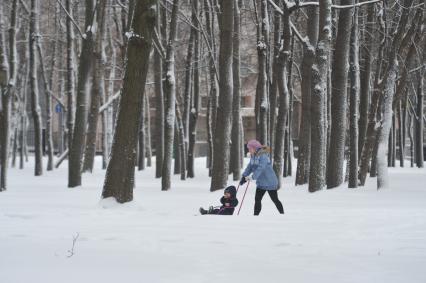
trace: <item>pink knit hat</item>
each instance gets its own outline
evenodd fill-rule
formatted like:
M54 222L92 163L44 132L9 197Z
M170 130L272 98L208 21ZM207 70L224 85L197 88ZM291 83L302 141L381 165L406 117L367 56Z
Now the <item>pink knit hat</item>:
M251 148L256 150L262 147L262 145L259 141L255 140L250 140L247 144L247 148L251 149L249 148Z

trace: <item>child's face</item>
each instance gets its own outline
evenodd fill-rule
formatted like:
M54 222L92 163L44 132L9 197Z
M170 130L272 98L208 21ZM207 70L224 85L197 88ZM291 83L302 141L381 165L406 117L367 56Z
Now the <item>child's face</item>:
M224 195L225 198L230 198L231 196L232 195L228 192L227 191Z
M249 150L249 152L252 156L256 151L256 149L252 148L248 148Z

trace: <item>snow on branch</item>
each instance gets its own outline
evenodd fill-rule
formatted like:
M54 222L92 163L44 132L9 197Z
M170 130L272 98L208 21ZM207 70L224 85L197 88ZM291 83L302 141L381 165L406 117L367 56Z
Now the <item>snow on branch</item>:
M126 38L130 41L132 39L144 39L144 37L136 33L132 30L129 31L125 33Z
M291 2L286 0L283 0L284 7L289 10L290 13L297 9L312 6L319 6L319 2L304 2L300 3L300 1ZM368 4L373 4L381 1L383 0L371 0L367 1L356 3L349 5L337 5L333 4L330 8L339 9L344 9L358 7ZM267 0L276 10L282 14L282 10L271 0Z
M62 0L56 0L59 4L66 14L67 16L71 21L78 31L81 37L84 39L86 38L86 35L82 33L82 32L78 25L73 18L66 9L63 5L61 1Z

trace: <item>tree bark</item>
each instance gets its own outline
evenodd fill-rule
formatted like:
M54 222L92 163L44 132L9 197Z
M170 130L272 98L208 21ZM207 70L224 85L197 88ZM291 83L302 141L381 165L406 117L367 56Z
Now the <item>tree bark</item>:
M358 147L359 137L358 139L359 131L358 125L359 111L360 81L359 52L359 41L358 18L358 8L354 8L354 11L350 42L350 80L351 84L350 95L350 116L349 161L349 173L348 188L358 188ZM358 4L358 1L354 2Z
M74 108L75 110L74 99L75 94L74 59L74 33L71 19L67 16L66 21L67 47L66 49L67 57L66 68L67 66L66 81L67 105L67 143L69 148L72 140L74 125L75 113ZM66 0L66 9L72 18L72 14L73 0Z
M209 57L209 78L210 86L208 102L207 113L207 136L208 147L207 166L209 169L209 176L211 176L213 160L214 152L214 143L213 138L216 127L217 108L218 104L217 89L217 81L215 69L216 51L215 36L214 38L215 31L214 10L211 3L211 0L204 0L206 28L206 32L208 37L208 43L212 49L212 53Z
M258 35L257 40L258 66L258 78L256 90L256 103L255 110L257 126L256 127L256 135L261 144L268 144L268 114L269 110L268 91L268 71L267 67L269 38L269 23L267 5L267 0L260 0L261 13L260 18L257 23L258 28L257 35Z
M214 152L211 184L210 191L221 190L225 188L227 183L229 168L229 150L231 129L232 107L233 93L232 70L233 40L233 1L221 0L220 23L220 39L219 62L219 101L218 114L216 118L216 125L221 125L214 130Z
M149 97L147 94L144 99L144 110L145 114L143 120L144 118L145 132L145 143L146 163L147 167L152 167L152 154L151 133L151 127L150 106Z
M163 82L162 80L163 76L163 61L160 54L158 50L154 50L154 70L155 92L156 113L155 122L156 125L155 130L155 145L156 165L155 174L156 178L160 178L162 175L162 168L164 153L164 105ZM161 30L161 19L164 15L161 12L157 18L156 25L157 30ZM160 5L157 1L157 11L160 11ZM161 32L159 36L162 36Z
M35 163L35 176L39 176L43 174L42 161L43 154L42 147L42 138L41 111L39 101L38 85L37 74L37 69L38 65L36 48L37 48L38 26L38 15L39 9L38 4L38 0L31 0L30 32L29 44L30 64L30 81L31 105L34 128L34 141Z
M278 69L278 80L279 106L276 126L275 143L273 158L273 168L278 179L278 187L281 187L281 182L283 169L284 153L285 128L287 123L289 98L287 78L288 80L287 69L288 60L291 50L291 41L290 18L289 10L285 9L282 17L283 27L283 35L282 46L280 50L277 69Z
M174 0L170 24L170 30L165 65L166 77L164 83L164 94L166 99L165 116L165 122L164 141L165 139L164 155L162 171L162 190L169 190L171 186L171 166L173 155L174 134L175 122L176 93L175 66L175 44L177 25L177 14L179 6L179 0Z
M234 21L233 44L233 63L232 67L233 77L233 89L232 120L231 143L231 157L230 163L231 171L233 174L233 180L236 181L240 179L241 173L241 145L241 128L242 124L241 109L241 92L240 69L240 48L241 18L240 9L242 2L241 0L234 0Z
M5 23L3 11L3 4L0 4L0 93L1 97L0 104L0 192L7 190L7 175L8 163L9 141L10 129L9 125L10 115L10 102L9 87L8 87L10 76L9 64L6 51L5 30Z
M364 62L363 67L361 71L360 90L359 122L358 153L358 157L361 158L362 149L364 146L367 131L368 119L369 106L371 89L371 78L372 72L373 52L374 30L373 28L374 12L374 8L368 7L366 29L365 35L364 58Z
M85 0L85 31L84 38L82 38L82 47L79 60L78 71L77 94L76 102L75 123L72 140L70 144L68 175L68 187L71 188L81 186L82 165L86 134L88 109L87 109L89 93L89 79L93 63L93 37L92 26L94 22L93 20L94 0Z
M273 47L272 72L272 81L270 90L269 95L270 111L269 118L269 134L270 146L273 151L275 144L275 128L277 113L276 115L277 105L278 79L278 63L279 51L281 44L281 35L280 31L281 25L281 15L276 9L273 14L273 26L274 30ZM273 2L277 5L279 5L280 0L276 0Z
M93 51L93 56L92 81L92 90L90 104L90 109L88 119L88 123L86 135L87 135L85 146L83 166L83 172L92 172L93 170L96 152L96 146L98 127L99 110L101 98L105 96L104 77L104 65L106 60L104 52L104 48L106 23L106 11L109 0L105 0L98 3L96 9L96 22L97 30L95 37Z
M48 158L47 167L47 171L53 170L53 158L54 152L52 132L52 85L48 82L47 75L44 62L44 58L40 41L37 38L37 46L38 54L40 59L40 63L41 71L45 93L46 122L45 137L47 145L47 152ZM55 56L54 51L52 56ZM53 68L51 72L54 72Z
M327 96L327 79L329 60L329 54L332 28L331 25L331 0L320 1L319 20L319 41L317 45L315 61L312 67L311 118L311 156L310 163L309 186L309 192L314 192L322 189L325 184L325 174L326 156L327 136L325 128L326 120L325 103Z
M381 122L379 127L377 159L377 189L385 188L389 187L388 171L386 161L386 152L389 135L392 123L392 105L395 92L395 87L397 76L398 58L397 53L400 47L407 22L410 9L408 8L412 6L413 0L406 0L402 3L404 8L402 12L397 28L396 33L393 38L390 49L387 62L388 64L386 72L383 79L383 113Z
M111 154L111 159L108 165L102 194L102 198L113 197L120 203L131 201L133 198L134 176L135 166L137 137L140 114L141 99L143 99L146 79L149 65L149 56L151 49L152 39L157 13L156 5L156 0L142 0L137 2L135 9L134 18L132 24L133 33L128 42L127 55L127 66L125 72L123 87Z
M349 65L349 60L350 40L353 9L342 9L339 14L338 28L335 49L333 58L332 75L332 80L331 115L331 127L330 144L334 145L329 148L327 164L327 189L337 187L343 183L344 179L344 165L345 145L347 105L347 81ZM353 5L354 0L343 0L341 5Z
M416 121L415 142L416 147L415 150L416 158L415 156L416 165L419 169L424 167L424 157L423 150L424 142L423 144L424 130L424 119L423 121L424 113L424 94L423 96L424 84L424 71L420 71L419 74L417 91L417 100L416 113L417 117Z
M315 57L315 46L317 45L318 35L318 9L313 7L308 9L308 21L307 25L308 41L303 47L302 72L302 83L301 87L302 97L302 107L300 131L299 137L298 156L296 178L296 185L302 185L307 183L309 179L310 164L311 131L311 93L312 67Z

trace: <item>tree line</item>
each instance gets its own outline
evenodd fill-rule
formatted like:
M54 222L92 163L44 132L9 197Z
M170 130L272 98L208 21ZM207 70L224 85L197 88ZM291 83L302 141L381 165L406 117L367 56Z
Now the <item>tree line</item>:
M425 36L426 2L421 0L343 0L339 1L239 0L45 0L12 0L0 5L0 169L1 191L7 188L7 168L18 160L22 169L28 154L28 130L31 125L34 144L35 176L43 175L43 148L47 157L47 170L52 170L68 158L68 187L82 186L82 173L93 171L97 140L101 138L103 162L106 173L102 197L114 197L120 202L132 201L136 167L143 171L155 156L155 178L162 178L161 189L168 190L172 187L171 176L178 173L182 180L195 177L194 159L202 100L206 100L207 168L211 177L210 191L224 189L231 173L235 181L240 178L244 154L244 133L241 101L245 95L241 80L243 67L249 65L251 51L255 51L254 116L257 140L270 147L274 170L279 178L291 175L295 166L295 185L307 184L310 192L340 186L347 180L350 189L365 184L367 175L377 178L377 188L388 187L387 167L395 165L397 158L402 168L408 155L411 166L423 167L424 121ZM58 114L59 135L53 136L53 110ZM298 130L298 138L294 139L293 124ZM298 164L292 164L295 153Z

